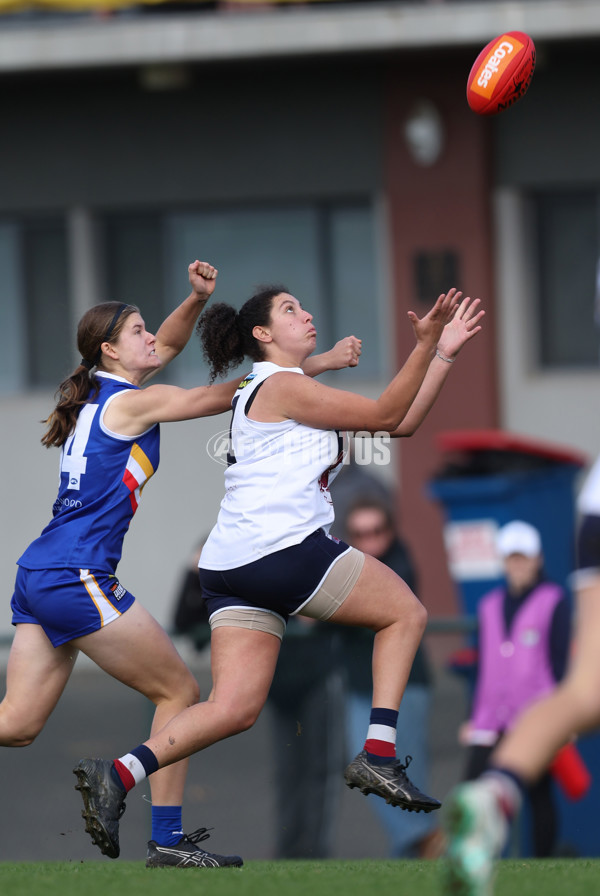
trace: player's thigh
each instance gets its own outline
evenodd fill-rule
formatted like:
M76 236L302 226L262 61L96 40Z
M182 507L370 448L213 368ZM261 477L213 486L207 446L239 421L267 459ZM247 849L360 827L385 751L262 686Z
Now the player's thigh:
M336 612L331 616L330 621L343 624L360 625L378 630L401 620L425 623L426 613L423 607L407 584L391 569L370 555L365 555L365 561L358 579L351 592Z
M197 689L195 680L178 653L167 633L143 606L137 600L125 613L101 629L72 642L101 668L116 679L139 691L153 701L170 698L183 688L186 692Z
M213 682L211 699L227 704L233 708L250 707L253 714L259 713L266 700L274 675L281 643L280 638L268 632L230 626L225 626L213 629L211 640L211 667Z
M576 623L574 635L574 648L568 672L567 681L572 686L588 689L597 695L599 707L600 705L600 575L591 582L589 587L579 589L577 594L576 615Z

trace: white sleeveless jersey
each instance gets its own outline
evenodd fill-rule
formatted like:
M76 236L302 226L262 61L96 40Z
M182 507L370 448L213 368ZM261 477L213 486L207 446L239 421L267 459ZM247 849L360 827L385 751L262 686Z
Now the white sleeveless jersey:
M254 561L269 554L299 543L317 529L322 528L328 533L335 514L328 486L341 468L343 461L343 440L337 431L315 429L291 420L270 423L251 420L247 415L248 405L260 385L271 375L284 371L304 375L301 368L283 368L270 362L258 362L253 365L252 372L241 383L232 402L229 465L225 474L225 495L222 501L217 521L203 548L199 567L216 570L232 569Z

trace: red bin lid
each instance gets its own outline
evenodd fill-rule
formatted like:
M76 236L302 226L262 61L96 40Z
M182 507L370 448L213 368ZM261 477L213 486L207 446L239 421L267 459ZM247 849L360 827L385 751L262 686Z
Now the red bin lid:
M439 432L436 437L438 449L444 453L461 452L502 451L537 456L553 461L572 464L582 467L587 466L589 459L583 453L564 446L544 442L501 430L489 429L480 430L458 430Z

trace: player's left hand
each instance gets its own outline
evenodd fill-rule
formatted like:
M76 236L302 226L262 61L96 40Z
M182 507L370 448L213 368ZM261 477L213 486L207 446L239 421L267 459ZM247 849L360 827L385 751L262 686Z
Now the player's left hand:
M330 369L343 369L347 367L355 367L358 365L361 352L362 340L353 336L348 336L337 342L329 352L330 360Z

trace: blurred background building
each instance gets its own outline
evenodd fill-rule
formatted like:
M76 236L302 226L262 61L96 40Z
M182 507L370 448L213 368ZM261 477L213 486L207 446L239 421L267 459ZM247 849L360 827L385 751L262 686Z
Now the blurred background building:
M364 338L360 368L332 375L331 381L376 395L406 356L413 342L406 311L425 312L439 293L454 285L485 301L485 332L462 354L440 401L415 439L391 444L391 464L373 469L401 495L403 527L419 567L423 598L433 618L456 614L457 602L444 551L441 509L426 494L426 484L442 463L436 435L452 429L498 429L565 445L592 457L598 451L599 332L597 322L600 240L599 3L595 0L501 0L330 2L128 2L124 0L0 0L0 411L2 422L2 548L0 568L6 599L0 607L0 635L11 636L9 601L17 556L46 523L55 495L58 452L44 450L39 442L56 386L77 361L74 333L80 314L92 303L113 298L139 304L150 330L188 292L187 263L199 257L219 267L218 298L240 304L259 282L283 280L315 315L321 350L351 332ZM128 536L120 576L163 624L170 620L175 581L194 543L213 524L222 492L222 464L215 458L226 417L163 427L162 469L143 495L144 508ZM465 86L470 67L484 43L506 30L526 30L537 44L537 68L527 97L497 118L478 118L466 105ZM195 339L169 372L170 381L186 385L206 382L206 371Z

